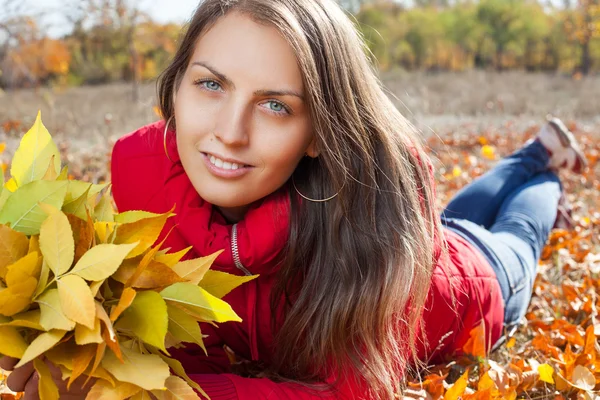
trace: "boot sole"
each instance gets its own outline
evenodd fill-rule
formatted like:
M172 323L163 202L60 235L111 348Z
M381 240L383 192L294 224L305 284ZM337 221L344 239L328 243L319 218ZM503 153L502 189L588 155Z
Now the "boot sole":
M580 148L576 139L572 133L561 123L556 122L554 118L548 119L550 125L555 131L558 135L560 141L564 148L569 147L573 149L579 162L581 166L581 170L583 170L587 167L588 163L586 156Z

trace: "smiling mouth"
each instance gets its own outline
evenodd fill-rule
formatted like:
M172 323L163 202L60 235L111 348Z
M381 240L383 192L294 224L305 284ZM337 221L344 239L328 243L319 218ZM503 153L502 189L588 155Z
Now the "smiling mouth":
M227 170L236 170L242 168L252 168L252 165L245 164L238 162L225 161L209 153L202 152L203 155L207 157L211 164L219 168Z

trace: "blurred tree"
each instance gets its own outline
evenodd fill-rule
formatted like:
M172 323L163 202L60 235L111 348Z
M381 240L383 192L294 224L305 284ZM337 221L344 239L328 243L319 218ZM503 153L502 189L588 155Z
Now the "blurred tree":
M501 71L504 67L504 55L509 46L513 44L524 34L523 4L523 0L481 0L478 6L478 10L477 15L479 20L485 28L485 32L495 45L495 58L496 68Z
M0 34L3 41L0 47L1 74L2 86L13 87L26 85L33 86L43 83L54 77L64 76L69 72L70 54L64 43L58 40L48 38L44 32L38 27L35 14L27 15L24 3L11 0L4 0L0 9Z
M594 39L600 37L600 0L577 0L577 4L575 8L572 12L567 14L564 25L565 31L571 40L579 44L581 53L579 67L579 71L586 76L590 72L592 65L591 46Z
M71 9L70 18L74 26L73 32L66 38L73 49L75 69L79 74L83 82L92 83L106 82L117 79L124 79L132 82L132 99L137 102L139 96L139 83L144 76L145 65L151 63L144 59L144 55L140 50L140 36L144 37L148 36L148 26L154 26L149 16L140 10L138 0L78 0ZM142 39L143 43L148 39ZM143 25L145 29L140 30Z
M453 7L445 11L447 24L445 28L447 37L455 44L456 48L455 56L460 58L458 69L470 68L475 65L475 56L482 47L485 38L483 34L484 27L477 18L477 9L476 5L470 2L464 2Z
M415 67L420 68L442 68L447 69L449 62L449 55L451 52L451 44L446 38L444 26L440 21L440 14L436 9L419 8L415 8L401 15L400 23L405 24L407 28L405 39L412 49L415 60Z
M537 2L529 2L522 4L521 9L520 20L522 24L519 29L520 36L517 42L523 50L522 57L522 64L526 70L531 71L545 69L544 65L548 40L552 25L552 21L550 17L544 13L542 5Z
M368 46L372 56L382 69L387 69L390 65L394 46L400 38L397 29L396 18L403 9L397 4L392 2L381 2L364 5L356 15L357 26L364 38Z
M445 8L451 6L452 2L451 0L414 0L414 3L416 7L426 7Z

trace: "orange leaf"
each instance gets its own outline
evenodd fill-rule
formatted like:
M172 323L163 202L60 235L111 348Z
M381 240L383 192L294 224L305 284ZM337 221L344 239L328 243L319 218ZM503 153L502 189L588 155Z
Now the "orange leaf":
M585 345L583 350L584 354L588 355L590 364L596 362L596 336L594 331L595 329L593 325L589 325L586 330L585 341Z
M506 348L509 349L513 348L514 347L516 343L516 339L515 337L511 337L506 344Z
M432 398L437 399L441 398L444 392L444 380L447 376L445 375L432 374L425 377L424 381L417 383L409 383L409 387L416 390L420 389L424 389Z
M456 400L463 395L468 384L468 378L469 370L467 369L463 374L447 391L444 396L444 400Z
M73 370L68 382L67 387L70 390L71 385L87 368L94 357L96 352L97 345L93 344L90 344L82 346L77 346L77 352L73 360Z
M101 362L104 357L107 345L106 343L102 342L96 347L96 350L94 363L90 372L83 386L85 387L89 381L96 371Z
M135 298L137 293L134 289L130 288L125 288L122 294L116 307L111 310L110 319L112 322L116 321L123 311L129 307Z
M471 355L475 357L479 357L486 358L487 354L486 341L486 332L484 320L482 320L479 324L470 331L470 337L463 347L463 351L467 354Z

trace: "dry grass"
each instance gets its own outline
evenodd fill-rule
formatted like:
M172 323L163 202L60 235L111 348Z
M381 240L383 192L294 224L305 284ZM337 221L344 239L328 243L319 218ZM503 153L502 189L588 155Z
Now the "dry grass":
M590 168L583 176L566 176L563 183L574 208L574 221L577 227L573 232L554 231L546 250L526 324L519 332L516 344L512 349L502 348L492 356L508 371L509 362L519 364L521 369L529 373L534 361L550 363L557 373L563 366L552 353L567 354L565 332L581 342L591 315L593 324L599 327L597 293L600 288L599 237L600 217L597 194L600 189L600 147L597 139L600 132L600 77L574 81L567 77L513 72L498 74L477 71L461 74L388 73L383 81L396 98L399 109L427 134L436 133L439 138L429 134L428 144L435 163L440 207L460 188L487 170L501 157L509 154L535 133L547 112L553 113L565 119L578 136L590 162ZM131 102L131 88L124 83L98 87L73 88L60 92L45 89L7 93L0 97L0 142L7 142L9 148L1 157L10 159L23 130L31 125L38 109L42 110L44 122L62 149L65 160L78 178L94 181L108 179L107 164L112 143L120 136L158 118L152 109L155 104L154 85L144 85L140 102ZM542 384L526 389L520 384L509 388L529 398L563 399L583 395L572 388L562 389L565 396L556 396L554 386ZM453 382L465 368L472 368L470 385L475 389L488 360L458 359L440 369L445 372L460 371L458 375L445 381ZM581 345L573 344L575 355L569 365L590 365L600 358L596 346L592 355ZM482 151L484 143L493 148L492 157ZM594 363L595 382L600 379ZM561 327L558 331L550 322Z
M438 74L394 72L386 73L382 77L388 88L398 99L396 103L403 113L426 121L432 117L439 117L503 119L507 117L526 118L538 118L550 112L565 118L586 121L600 122L599 108L600 100L600 76L575 80L568 76L549 74L529 74L517 71L510 71L503 73L493 73L482 71L470 71L462 73L442 73Z
M398 71L381 74L383 81L401 112L419 126L430 126L437 129L459 125L465 121L476 121L494 123L502 123L507 119L539 121L545 114L551 112L564 118L576 120L581 123L600 124L600 76L575 80L568 76L544 74L529 74L517 71L494 73L482 71L472 71L461 73L410 73ZM0 94L0 123L10 119L14 120L33 121L37 110L41 109L48 127L57 135L66 135L71 140L86 138L94 140L97 136L118 136L156 119L152 106L156 104L154 83L142 85L140 100L136 104L132 100L130 84L117 83L103 86L57 89L22 90ZM110 124L105 123L106 114L113 116Z
M423 131L425 135L436 134L443 138L458 131L469 132L494 132L505 129L509 123L511 130L525 130L540 123L548 111L578 124L586 132L600 131L600 76L574 80L567 76L540 74L528 74L521 72L492 73L483 71L470 71L463 73L422 73L390 72L382 75L383 81L401 112ZM57 142L62 145L68 157L67 162L104 159L117 138L158 118L153 110L156 100L154 83L142 85L140 100L133 103L130 84L117 83L103 86L57 89L22 90L0 94L0 142L7 142L7 150L4 157L9 158L17 145L22 131L32 124L38 109L42 111L43 120ZM5 130L1 127L11 121L22 122L19 128ZM106 171L95 171L92 179L106 179Z

